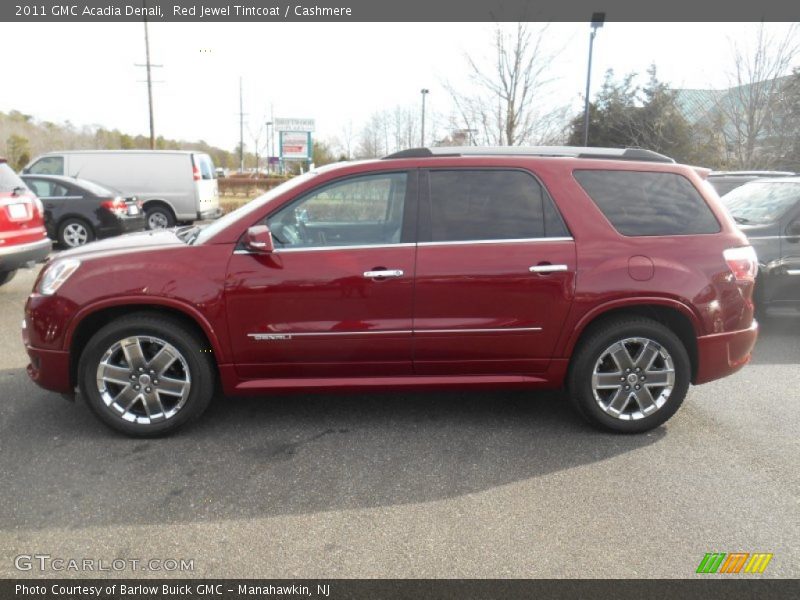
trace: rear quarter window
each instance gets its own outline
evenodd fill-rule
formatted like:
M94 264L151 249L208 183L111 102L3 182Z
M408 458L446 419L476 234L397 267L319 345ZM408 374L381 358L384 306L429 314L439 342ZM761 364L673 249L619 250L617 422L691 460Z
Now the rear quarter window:
M573 176L619 233L626 236L656 236L710 234L720 232L720 225L710 208L695 187L683 176L673 173L607 170L575 170Z

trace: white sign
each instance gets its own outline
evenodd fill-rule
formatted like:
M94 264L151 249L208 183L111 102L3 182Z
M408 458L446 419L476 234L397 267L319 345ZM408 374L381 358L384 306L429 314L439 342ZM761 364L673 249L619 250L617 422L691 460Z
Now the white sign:
M310 133L306 132L281 132L280 137L281 147L280 145L281 157L285 159L302 159L306 160L310 158Z
M315 123L314 119L294 118L276 118L274 123L275 131L304 132L313 132L315 129Z

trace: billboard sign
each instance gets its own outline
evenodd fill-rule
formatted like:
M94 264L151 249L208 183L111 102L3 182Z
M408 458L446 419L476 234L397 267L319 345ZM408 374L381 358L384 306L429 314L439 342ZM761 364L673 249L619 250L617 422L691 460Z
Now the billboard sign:
M284 132L313 132L315 129L315 123L314 119L300 118L275 118L274 123L275 131Z
M296 159L309 160L311 157L311 136L310 132L296 131L280 131L280 154L282 159Z

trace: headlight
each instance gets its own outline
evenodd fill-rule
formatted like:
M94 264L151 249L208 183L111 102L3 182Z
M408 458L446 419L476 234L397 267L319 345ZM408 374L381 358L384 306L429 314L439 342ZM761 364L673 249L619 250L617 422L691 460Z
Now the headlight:
M80 264L80 260L67 258L58 260L47 266L39 285L39 292L44 295L53 295L60 287L77 269Z

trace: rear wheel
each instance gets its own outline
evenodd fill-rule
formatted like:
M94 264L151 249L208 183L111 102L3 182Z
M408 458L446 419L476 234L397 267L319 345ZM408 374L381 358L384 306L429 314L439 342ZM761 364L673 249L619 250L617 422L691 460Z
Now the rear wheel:
M116 320L102 328L89 340L79 362L79 385L83 396L94 413L109 426L130 435L143 437L170 433L201 414L210 403L214 387L214 370L209 358L200 351L208 345L196 334L172 319L140 313Z
M173 212L167 207L161 204L149 205L145 210L147 230L167 229L174 226L176 221Z
M18 271L16 270L6 271L0 272L0 286L1 286L11 281Z
M95 237L92 227L86 221L76 218L69 218L62 222L59 227L58 234L58 240L63 247L74 248L84 245L92 241Z
M666 422L679 408L687 393L691 375L688 353L679 338L669 329L660 323L644 318L630 318L609 322L590 334L580 345L573 358L568 381L570 397L580 413L593 425L619 432L635 433L650 430Z

